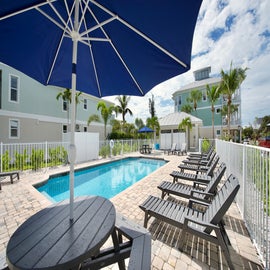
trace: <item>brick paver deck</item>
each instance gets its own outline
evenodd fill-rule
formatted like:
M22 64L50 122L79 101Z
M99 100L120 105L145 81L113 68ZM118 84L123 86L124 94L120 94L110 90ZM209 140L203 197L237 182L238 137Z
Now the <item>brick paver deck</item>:
M197 237L189 236L188 241L185 245L184 251L180 252L177 248L179 239L178 236L180 230L165 223L152 218L149 222L148 228L152 235L152 264L151 269L156 270L161 270L186 269L190 270L203 269L228 269L226 262L219 247ZM4 268L5 264L5 249L9 239L13 232L29 217L41 209L51 204L47 199L32 187L32 184L47 179L49 175L61 171L65 171L69 169L68 167L62 167L34 173L33 172L21 173L21 179L12 185L7 181L2 181L2 191L0 191L0 269ZM149 194L160 196L161 192L156 188L159 183L164 180L171 180L169 174L172 170L176 170L181 161L184 157L169 155L171 156L161 154L156 157L163 158L169 161L167 164L111 199L115 206L116 210L128 218L142 225L144 217L144 213L138 206L147 198ZM231 243L230 252L234 264L236 269L263 269L255 248L252 243L236 205L234 203L230 208L225 218L226 228ZM103 162L105 160L100 160L76 166L76 168ZM112 269L118 269L117 264L107 268ZM153 153L151 157L156 156Z

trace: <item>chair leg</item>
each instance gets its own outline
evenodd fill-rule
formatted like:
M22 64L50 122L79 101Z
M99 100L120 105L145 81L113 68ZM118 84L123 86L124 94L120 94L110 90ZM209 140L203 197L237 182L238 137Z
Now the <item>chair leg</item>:
M149 220L151 216L149 216L147 209L145 212L144 223L144 227L147 228L147 225Z
M183 251L184 244L186 243L187 231L183 228L179 237L180 241L179 250L182 251Z
M215 230L217 237L218 242L225 257L228 265L231 270L234 270L234 267L232 262L231 259L228 246L226 244L225 240L221 231L219 230Z

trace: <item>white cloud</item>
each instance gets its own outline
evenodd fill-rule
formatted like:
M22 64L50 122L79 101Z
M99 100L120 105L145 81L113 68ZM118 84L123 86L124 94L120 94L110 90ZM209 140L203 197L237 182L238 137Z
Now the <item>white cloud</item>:
M158 117L162 117L169 113L173 112L172 94L181 87L193 81L193 71L201 67L211 66L212 74L219 74L221 69L228 70L232 61L234 66L248 67L247 77L242 86L242 124L246 125L253 122L255 118L270 114L269 103L270 105L270 78L269 74L270 64L270 22L269 18L270 4L270 0L241 0L237 1L229 0L218 1L212 0L204 0L201 7L199 17L194 34L192 53L194 57L191 63L191 71L171 79L155 87L144 97L132 97L129 106L132 110L134 114L133 118L128 117L127 120L134 123L136 116L144 120L150 116L148 109L148 100L153 93L155 100L155 106ZM210 35L217 27L225 31L217 41L212 40ZM229 28L226 24L228 18L232 18L233 23ZM169 106L162 106L163 102L168 100Z

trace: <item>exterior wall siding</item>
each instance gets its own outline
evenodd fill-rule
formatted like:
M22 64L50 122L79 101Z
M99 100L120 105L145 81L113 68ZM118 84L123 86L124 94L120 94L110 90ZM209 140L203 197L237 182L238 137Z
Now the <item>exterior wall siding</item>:
M62 141L63 125L66 125L70 119L69 112L63 110L63 103L62 98L56 99L57 94L65 89L52 86L45 86L16 70L10 67L0 63L1 86L0 111L0 142L7 143L32 142L53 141ZM80 103L77 104L76 115L77 131L84 132L99 132L100 139L104 139L104 123L92 123L87 127L87 121L90 115L98 114L102 120L100 113L97 109L97 104L101 99L92 96L84 93L80 97ZM10 75L18 77L18 102L10 101ZM19 134L18 138L10 138L10 119L17 119L19 122ZM111 131L110 125L107 125L107 132ZM84 107L84 100L87 100L87 108ZM108 105L113 104L105 100Z

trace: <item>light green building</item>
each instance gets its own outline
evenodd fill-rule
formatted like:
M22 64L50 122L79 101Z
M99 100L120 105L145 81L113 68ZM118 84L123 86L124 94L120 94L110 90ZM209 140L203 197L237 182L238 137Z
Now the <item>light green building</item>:
M69 131L69 127L70 119L69 114L68 105L61 97L58 101L56 97L58 93L65 89L51 86L45 86L41 84L20 72L6 65L0 63L0 142L7 143L50 142L57 142L62 141L63 134ZM101 99L83 93L79 98L80 102L77 106L76 117L76 132L99 132L99 140L104 140L104 123L92 122L88 127L87 122L90 115L95 114L101 115L97 108L97 104ZM107 132L111 132L111 127L107 126ZM106 101L107 105L112 104Z
M210 77L211 67L207 67L193 72L195 80L191 83L184 86L180 89L173 93L174 107L174 112L180 112L183 106L187 104L194 105L187 101L188 96L189 97L192 90L198 90L202 92L202 99L198 102L196 111L193 110L190 114L195 116L203 121L203 125L200 129L199 134L200 138L212 138L212 117L211 104L207 98L206 89L206 85L212 86L220 84L221 78L219 77ZM227 119L226 115L222 116L221 113L222 108L226 103L226 101L222 95L215 104L214 123L215 137L217 138L222 136L226 134L227 126ZM241 123L241 101L240 88L235 93L233 97L233 104L238 105L238 110L231 115L231 130L234 130L234 134L236 141L239 134Z

